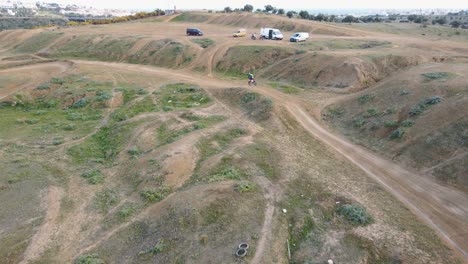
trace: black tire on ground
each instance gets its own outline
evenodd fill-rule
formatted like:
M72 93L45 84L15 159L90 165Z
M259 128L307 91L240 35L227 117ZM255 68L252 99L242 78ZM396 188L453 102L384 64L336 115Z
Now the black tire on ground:
M247 250L245 249L237 249L236 253L235 253L237 257L245 257L247 254Z
M238 245L238 249L245 249L245 250L249 248L249 244L247 243L243 243L245 242L241 243Z

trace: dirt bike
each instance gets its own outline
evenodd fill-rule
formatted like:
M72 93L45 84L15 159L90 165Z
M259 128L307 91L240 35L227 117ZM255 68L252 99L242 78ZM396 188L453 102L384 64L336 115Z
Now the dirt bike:
M249 86L253 85L256 86L257 85L257 81L256 83L255 79L251 79L253 80L249 80L248 83Z
M251 35L251 40L256 40L258 38L254 35Z

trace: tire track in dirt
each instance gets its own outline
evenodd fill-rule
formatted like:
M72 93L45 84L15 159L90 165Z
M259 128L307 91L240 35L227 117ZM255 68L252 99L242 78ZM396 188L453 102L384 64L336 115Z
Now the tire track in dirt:
M54 186L50 186L46 197L47 211L43 224L35 234L32 239L28 247L25 252L23 260L19 263L30 263L34 260L41 256L42 253L46 250L47 246L54 237L58 229L58 219L60 211L60 203L63 192L61 188Z

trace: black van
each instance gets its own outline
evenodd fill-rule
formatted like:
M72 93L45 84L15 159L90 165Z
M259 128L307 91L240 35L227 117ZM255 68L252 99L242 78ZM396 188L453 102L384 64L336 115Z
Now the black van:
M188 28L186 31L186 35L191 36L191 35L194 36L203 36L203 33L200 29L196 28Z

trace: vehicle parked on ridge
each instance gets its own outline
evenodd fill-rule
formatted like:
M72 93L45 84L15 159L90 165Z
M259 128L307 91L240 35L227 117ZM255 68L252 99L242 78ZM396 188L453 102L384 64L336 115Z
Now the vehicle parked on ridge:
M266 39L277 40L281 40L283 39L283 35L278 29L270 28L261 28L260 31L260 39Z
M290 42L297 42L306 41L309 37L309 33L303 32L296 32L298 33L294 33L290 38Z
M233 33L233 37L242 37L246 36L246 30L244 29L239 29L237 32Z
M203 36L203 32L200 29L196 28L187 28L186 33L186 35L191 36Z

